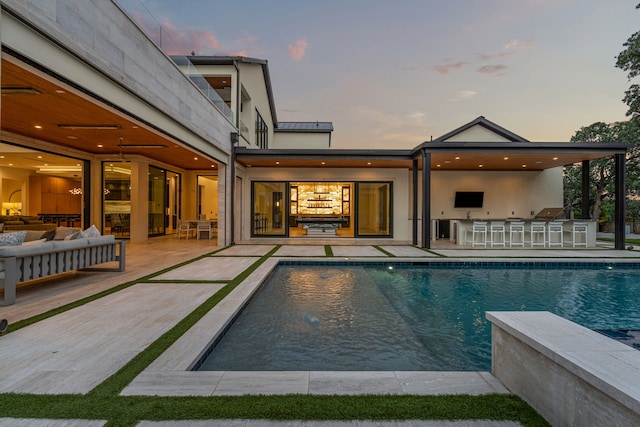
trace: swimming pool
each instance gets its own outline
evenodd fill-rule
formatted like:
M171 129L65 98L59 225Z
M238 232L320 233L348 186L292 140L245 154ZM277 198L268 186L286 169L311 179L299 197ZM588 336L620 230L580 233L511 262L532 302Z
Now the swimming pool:
M574 263L456 263L444 262L425 265L406 263L364 263L309 265L281 265L276 269L199 366L198 370L276 371L280 370L405 371L419 370L462 371L490 370L490 324L483 315L487 311L549 311L592 329L640 329L640 283L636 280L639 264Z

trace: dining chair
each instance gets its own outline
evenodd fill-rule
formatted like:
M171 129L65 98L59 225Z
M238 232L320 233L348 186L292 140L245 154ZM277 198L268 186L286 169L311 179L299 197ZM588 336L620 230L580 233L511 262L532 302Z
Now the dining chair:
M186 220L180 220L179 225L178 223L177 236L179 240L183 232L185 234L185 238L188 240L189 236L191 232L191 226L190 221Z
M211 239L212 237L212 222L207 220L198 220L196 226L196 235L197 239L201 238L202 233L206 233L207 239Z

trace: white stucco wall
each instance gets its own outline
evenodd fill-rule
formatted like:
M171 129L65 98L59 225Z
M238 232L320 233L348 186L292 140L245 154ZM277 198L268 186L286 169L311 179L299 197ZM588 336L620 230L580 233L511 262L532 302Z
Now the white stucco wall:
M445 142L465 142L469 141L478 142L509 142L509 140L491 131L480 125L476 125L445 140Z
M272 146L269 148L286 149L326 149L330 148L330 133L323 133L281 132L276 132Z
M410 202L410 175L406 169L355 169L337 168L325 169L279 168L245 168L243 175L243 204L247 209L243 209L242 218L243 225L241 239L246 240L250 238L251 228L251 181L304 181L337 182L365 181L374 182L391 182L393 187L393 201L392 205L393 225L393 240L411 241Z
M563 207L562 168L554 168L542 171L503 171L499 172L485 171L481 172L469 171L432 171L431 200L431 213L432 219L465 219L468 211L471 219L502 219L511 217L530 218L546 207ZM484 202L482 208L454 208L455 191L484 191Z

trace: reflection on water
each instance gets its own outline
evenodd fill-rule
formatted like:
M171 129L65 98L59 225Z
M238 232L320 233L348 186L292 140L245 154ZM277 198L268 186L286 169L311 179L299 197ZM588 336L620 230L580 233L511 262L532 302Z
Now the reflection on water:
M464 269L421 267L387 269L367 267L286 267L280 266L232 326L200 369L209 370L490 370L490 324L485 317L485 311L544 310L552 312L593 329L640 329L640 314L635 309L640 301L639 285L632 279L637 272L600 269L565 270L468 268Z

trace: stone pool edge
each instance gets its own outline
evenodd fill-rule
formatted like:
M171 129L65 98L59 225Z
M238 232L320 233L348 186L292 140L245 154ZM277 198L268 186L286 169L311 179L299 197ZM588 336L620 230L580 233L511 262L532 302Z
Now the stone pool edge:
M295 264L325 262L333 264L374 263L394 264L398 263L439 264L444 262L457 263L545 263L559 263L558 259L498 258L439 259L429 259L376 257L320 260L313 258L270 257L199 321L121 391L121 395L205 396L218 395L275 394L406 394L418 395L510 393L491 372L413 371L409 372L393 371L195 371L190 370L225 329L253 294L281 261ZM606 259L597 264L610 264L629 263L629 259ZM569 262L578 264L593 263L593 260L575 259L563 259L560 263Z

